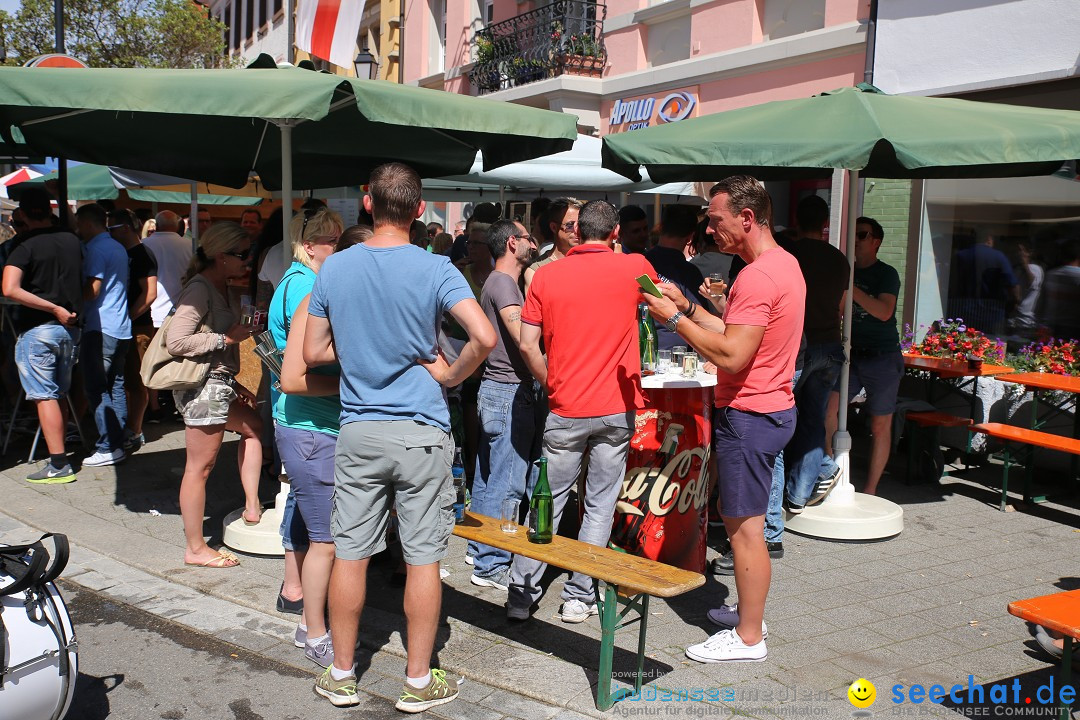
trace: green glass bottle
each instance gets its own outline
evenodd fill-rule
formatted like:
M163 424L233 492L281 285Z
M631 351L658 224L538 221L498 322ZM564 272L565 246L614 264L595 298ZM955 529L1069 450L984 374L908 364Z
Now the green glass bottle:
M639 304L639 347L642 377L652 375L656 372L657 350L656 336L649 313L647 305Z
M547 474L547 459L542 457L537 461L539 465L539 476L530 501L529 526L527 537L530 542L541 544L551 543L553 532L553 500Z

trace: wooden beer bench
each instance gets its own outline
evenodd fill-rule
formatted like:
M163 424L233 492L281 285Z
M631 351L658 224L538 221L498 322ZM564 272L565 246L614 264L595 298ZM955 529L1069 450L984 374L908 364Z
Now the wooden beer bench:
M1003 455L1003 475L1000 508L1004 512L1007 508L1007 491L1010 466L1015 462L1009 448L1010 443L1044 448L1080 456L1080 440L1064 436L1036 430L1031 430L1016 426L999 423L984 423L971 426L969 430L1002 440L1005 444ZM1046 497L1031 495L1031 473L1027 473L1025 477L1024 496L1025 502L1033 503L1044 502ZM1033 456L1029 462L1033 463Z
M527 541L527 528L522 526L513 534L501 531L499 519L467 512L465 521L454 526L454 535L534 559L562 569L585 574L605 583L604 598L596 597L602 631L596 703L598 710L610 709L618 698L612 698L611 686L615 631L639 622L637 661L634 684L636 693L641 691L644 667L645 645L650 597L674 597L705 584L703 575L637 556L555 535L550 544L538 544ZM637 613L636 617L625 618L633 611Z
M931 453L940 445L939 428L966 427L972 425L973 420L938 411L912 411L905 414L905 422L912 430L908 436L908 461L906 477L906 484L910 485L917 481L915 465L924 442Z

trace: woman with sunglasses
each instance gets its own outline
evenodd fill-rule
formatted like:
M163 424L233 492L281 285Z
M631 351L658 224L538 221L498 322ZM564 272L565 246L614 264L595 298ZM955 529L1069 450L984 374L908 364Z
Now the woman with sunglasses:
M210 357L210 371L203 385L192 390L174 391L174 399L185 425L186 464L180 490L180 505L186 539L185 564L203 567L224 568L239 565L238 557L227 551L217 552L206 544L203 533L207 479L216 461L226 430L239 433L238 462L245 499L243 522L256 526L262 516L258 490L262 461L261 422L255 407L255 396L235 380L240 368L238 344L252 335L255 327L238 323L238 312L229 304L227 282L245 278L250 270L251 243L247 233L238 223L218 222L206 231L186 273L165 344L172 355L188 357Z
M334 464L341 409L338 393L339 379L336 365L313 369L296 387L281 379L285 393L272 391L276 445L291 485L281 527L284 548L293 553L302 591L302 613L294 638L294 644L305 649L305 656L325 669L333 662L333 650L325 620L327 591L335 551L330 522L334 491ZM268 327L278 348L295 345L293 339L298 334L302 342L306 318L306 302L323 262L333 253L344 230L342 218L336 213L324 207L292 217L289 236L293 261L278 284L269 307ZM278 596L293 603L298 601L284 597L284 582ZM304 313L297 314L298 306L305 306Z

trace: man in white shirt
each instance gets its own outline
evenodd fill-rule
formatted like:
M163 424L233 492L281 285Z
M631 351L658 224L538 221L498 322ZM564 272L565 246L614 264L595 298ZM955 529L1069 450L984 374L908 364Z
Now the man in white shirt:
M179 296L182 285L181 280L189 264L194 251L190 240L178 234L180 219L173 211L161 211L156 217L156 231L142 241L154 256L158 265L157 296L150 308L154 327L159 328L173 308L174 301Z

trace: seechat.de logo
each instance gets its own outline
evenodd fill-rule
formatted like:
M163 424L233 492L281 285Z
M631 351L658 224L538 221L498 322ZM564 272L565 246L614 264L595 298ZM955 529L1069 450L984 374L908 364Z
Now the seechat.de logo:
M658 119L663 122L676 122L687 118L697 102L691 94L684 92L674 92L665 97L660 104L657 114Z

